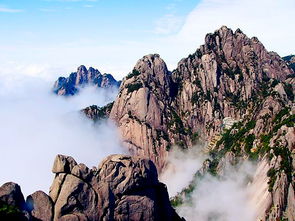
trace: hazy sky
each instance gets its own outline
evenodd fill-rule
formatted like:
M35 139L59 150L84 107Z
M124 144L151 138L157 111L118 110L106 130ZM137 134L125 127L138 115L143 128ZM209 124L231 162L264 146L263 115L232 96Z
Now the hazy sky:
M22 74L41 77L52 80L59 75L65 75L74 70L81 64L98 68L101 72L109 72L120 78L127 74L133 67L137 60L147 53L159 53L171 69L175 68L178 61L182 58L195 51L204 41L205 34L214 31L222 25L226 25L234 29L240 27L249 37L256 36L263 42L268 49L278 52L281 56L295 53L293 13L295 9L295 0L289 0L152 0L147 1L133 0L4 0L0 0L0 75L15 75Z

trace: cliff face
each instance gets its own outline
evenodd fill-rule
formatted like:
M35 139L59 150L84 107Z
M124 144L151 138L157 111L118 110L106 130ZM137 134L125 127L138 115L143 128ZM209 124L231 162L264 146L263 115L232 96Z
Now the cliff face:
M55 94L68 96L66 95L72 95L76 94L79 90L79 87L82 87L86 85L93 85L97 87L106 88L115 87L119 87L120 83L120 82L116 81L111 74L101 74L98 70L91 67L87 70L85 66L82 65L78 67L77 71L70 74L68 78L63 77L59 77L57 81L55 83L53 87L53 90Z
M267 51L257 38L250 39L238 29L236 33L224 26L213 34L208 34L205 39L205 43L193 54L179 62L177 69L170 73L167 69L163 60L157 55L148 55L139 60L134 69L124 80L120 88L119 94L111 111L110 118L116 121L121 131L122 137L129 149L136 153L149 156L161 168L166 164L163 160L166 156L167 151L172 144L176 144L185 148L192 146L199 135L209 141L216 133L220 133L224 118L229 117L235 120L240 120L250 113L257 101L264 100L269 92L279 93L283 103L290 104L294 99L292 83L295 82L293 78L286 79L294 73L288 66L276 53Z
M125 79L122 83L120 89L118 96L114 103L112 110L110 114L110 118L116 121L122 136L123 141L130 151L136 155L147 156L151 159L161 168L167 155L166 147L169 145L167 130L170 96L171 91L170 78L170 74L167 69L166 65L159 55L148 55L139 60L132 71Z
M254 188L257 183L262 183L267 187L258 192L253 197L262 201L255 201L255 205L265 205L257 210L257 217L263 220L274 220L284 217L294 217L294 151L295 146L294 113L294 87L295 83L294 72L280 56L273 52L268 52L256 37L249 38L239 29L234 32L230 29L224 26L212 34L208 34L205 39L205 43L195 53L180 61L177 68L170 73L167 69L163 60L157 55L148 55L139 60L134 69L123 81L117 98L114 103L110 116L118 125L123 140L130 151L137 155L147 156L154 161L159 170L164 169L168 152L172 144L185 148L191 148L199 137L211 144L205 149L209 154L208 160L204 162L203 172L220 176L224 167L228 163L234 164L246 160L253 160L267 166L257 166L257 175L251 184Z
M52 171L56 174L50 190L49 196L42 191L38 191L27 197L26 203L18 185L13 183L7 183L0 187L0 218L6 220L94 220L178 220L183 220L176 213L170 204L166 186L158 181L157 171L152 161L139 157L133 157L121 155L113 155L108 157L96 168L90 169L83 164L77 164L73 158L66 156L58 155L55 160Z

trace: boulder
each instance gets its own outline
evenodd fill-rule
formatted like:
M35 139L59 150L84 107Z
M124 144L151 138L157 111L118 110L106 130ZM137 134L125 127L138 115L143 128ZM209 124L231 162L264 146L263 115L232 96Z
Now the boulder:
M37 191L27 197L26 202L29 212L30 210L31 216L35 219L45 221L49 221L53 220L53 203L51 199L47 194L42 191Z
M71 157L62 155L57 155L55 159L54 164L52 170L53 173L70 173L73 168L77 165L76 161Z

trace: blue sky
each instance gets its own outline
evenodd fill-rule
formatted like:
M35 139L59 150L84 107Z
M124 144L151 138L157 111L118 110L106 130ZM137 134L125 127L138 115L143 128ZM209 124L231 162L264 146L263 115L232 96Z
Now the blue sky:
M69 72L74 71L78 65L94 66L103 72L109 72L120 78L127 74L139 58L146 54L153 53L159 53L171 69L175 68L180 59L195 51L204 41L205 34L226 25L234 29L241 28L249 37L256 36L264 43L267 49L276 51L281 55L295 53L295 48L289 43L295 37L294 28L284 21L293 19L292 14L295 8L293 0L262 0L258 1L252 0L154 0L147 1L131 0L5 0L0 0L0 75L20 74L46 78L51 80L60 75L65 75Z

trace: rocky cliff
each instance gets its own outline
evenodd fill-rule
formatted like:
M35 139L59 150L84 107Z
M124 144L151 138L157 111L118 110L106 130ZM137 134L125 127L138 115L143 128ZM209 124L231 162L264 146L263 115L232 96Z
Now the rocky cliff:
M256 168L259 175L253 180L252 184L259 183L261 178L265 176L264 184L268 187L255 197L262 199L263 208L257 211L257 217L263 220L276 220L283 217L291 219L294 215L294 155L295 143L294 72L282 58L274 52L268 52L260 41L255 37L249 38L239 29L234 31L224 26L213 33L206 35L204 43L196 52L181 60L174 71L169 72L164 61L157 54L145 56L139 60L132 71L123 79L118 96L113 105L110 116L118 125L123 142L130 151L136 155L147 156L152 159L161 171L165 166L167 154L172 145L177 145L185 149L192 147L197 140L201 138L211 144L206 149L210 156L204 163L203 172L219 176L227 163L236 164L245 160L254 160L266 166Z
M14 183L6 183L0 187L0 220L42 220L46 221L55 220L127 220L183 220L176 213L170 204L166 186L158 181L158 176L156 168L152 161L139 157L134 157L122 155L113 155L108 157L96 168L90 169L83 164L77 164L73 158L68 156L58 155L55 160L52 171L56 175L48 195L40 190L28 196L25 201L19 186Z
M59 95L72 95L76 94L79 90L80 87L84 87L86 85L93 85L97 87L104 88L119 87L120 85L120 81L116 81L111 74L101 74L98 70L91 67L87 70L85 66L82 65L78 67L77 71L70 74L67 78L63 77L59 77L57 81L55 83L53 87L54 94L55 93Z

